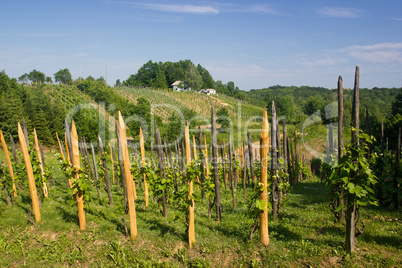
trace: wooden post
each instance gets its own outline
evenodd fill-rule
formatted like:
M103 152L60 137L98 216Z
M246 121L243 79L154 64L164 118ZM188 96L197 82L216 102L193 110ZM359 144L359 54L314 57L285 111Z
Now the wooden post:
M145 167L146 162L145 158L146 158L145 154L145 150L144 143L143 134L141 126L140 125L140 130L139 135L140 143L141 159L142 167ZM143 176L144 180L144 185L145 203L146 208L148 205L149 194L148 191L148 187L146 178L146 174L144 172Z
M131 170L129 155L127 145L126 131L126 127L120 111L118 111L118 117L120 140L122 151L126 181L127 193L130 221L130 236L132 240L136 239L137 235L136 215L135 206L134 195L133 182L131 174Z
M231 188L232 196L232 203L234 209L236 207L235 194L235 184L233 170L233 155L232 148L231 135L229 135L229 141L228 156L228 160L229 178Z
M252 182L252 186L254 190L254 183L255 185L254 176L255 178L254 171L254 160L253 155L251 135L249 131L250 130L247 130L248 144L249 153L250 171L250 175Z
M271 136L271 172L273 177L272 184L272 207L273 217L275 220L278 216L279 200L278 186L277 171L277 127L276 112L274 100L272 102L272 120L271 127L272 125Z
M92 158L94 173L94 181L97 182L98 182L99 178L97 166L96 162L96 158L94 148L92 142L91 145L91 150ZM96 184L97 194L98 192L99 199L101 199L101 194L100 189L98 184Z
M158 161L159 173L161 180L166 178L165 166L164 159L162 144L159 130L156 124L155 125L155 136L157 149L158 157ZM163 190L162 201L163 214L164 218L167 218L167 205L166 194L166 190Z
M120 178L123 189L124 195L125 205L128 206L127 190L126 179L125 171L124 167L123 156L122 148L120 140L120 133L119 128L117 122L115 126L117 141L117 148L118 158L120 173Z
M34 211L35 219L37 223L40 222L41 219L39 207L39 202L33 172L29 154L28 151L25 137L20 124L18 122L18 133L22 151L26 168L29 187L31 196L33 211Z
M399 126L398 135L397 146L396 150L395 167L395 173L393 181L393 185L396 190L398 187L398 181L400 177L399 172L399 165L401 153L401 126ZM399 210L399 204L398 191L395 191L393 194L394 209L397 211Z
M10 141L12 149L13 155L14 160L17 165L18 163L18 159L15 146L14 140L11 134L10 135Z
M104 170L105 181L107 194L108 194L109 203L112 207L113 205L113 200L111 190L111 186L109 176L107 163L105 158L106 152L103 151L103 145L101 137L98 134L99 148L99 152L101 156L101 162L103 166Z
M37 135L35 128L34 129L34 134L35 150L36 150L39 163L39 164L41 171L41 175L42 179L44 175L45 174L43 162L42 164L42 158L38 140ZM42 182L42 187L43 193L45 198L48 198L48 192L46 184L43 180Z
M202 148L202 134L200 126L198 128L198 142L199 146L198 149L200 157L200 161L201 177L201 199L204 199L205 195L205 187L204 189L205 181L205 176L204 165L205 159L204 161L204 156Z
M346 211L346 249L349 254L355 250L355 238L356 218L355 220L356 212L356 203L354 194L349 193L347 202ZM351 141L353 146L359 146L359 137L358 139L359 131L359 68L357 65L355 75L354 91L352 107L352 127L355 128L351 133ZM353 183L353 177L357 175L353 172L351 175L351 180ZM358 157L355 153L351 157Z
M193 246L195 242L195 236L194 215L194 199L190 198L193 192L193 184L192 179L189 172L187 172L187 177L189 189L189 227L188 231L189 239L189 246L191 250ZM191 151L189 134L189 130L188 121L186 121L185 128L185 136L186 158L186 163L188 166L191 162Z
M72 121L71 134L72 151L73 161L73 166L75 170L75 179L79 179L79 174L78 172L80 168L79 149L78 140L78 136L74 121ZM84 230L86 222L85 217L84 205L83 194L80 188L76 194L76 197L78 209L78 214L79 220L80 230Z
M217 131L216 124L216 118L214 108L213 106L211 109L211 132L212 152L213 156L212 158L212 162L214 174L215 192L215 200L216 208L217 222L221 221L222 213L221 199L220 184L219 176L218 157ZM225 177L225 175L223 175L223 180Z
M267 183L268 161L269 135L269 127L268 120L267 111L265 108L264 110L262 126L260 141L260 148L261 170L261 176L260 181L263 185L264 189L260 196L260 200L264 200L265 204L265 210L260 213L260 240L265 246L269 245L268 224L268 206L267 208L268 202Z
M344 117L343 96L343 81L342 76L339 76L338 81L338 162L339 164L339 160L343 157L344 142L343 137L343 128L344 130L343 121ZM345 210L343 209L339 212L338 217L338 221L342 223L344 223L345 219ZM344 205L343 190L342 192L338 199L338 205Z
M14 177L12 165L10 157L6 143L3 135L1 129L0 131L0 138L4 152L5 152L6 159L8 166L10 175L12 182L13 196L16 197L17 197L17 192L16 187L14 181Z
M60 150L60 151L63 161L66 161L66 158L65 153L63 149L62 143L59 138L57 132L56 133L56 138L57 138ZM67 178L68 186L69 188L73 188L72 187L71 179L69 178Z
M206 136L204 136L204 140L205 154L204 153L205 157L205 161L206 175L205 173L206 178L209 178L209 166L208 151L208 147L206 141Z
M110 152L111 156L111 160L112 176L112 182L114 185L115 181L115 177L114 164L114 157L113 148L110 142L109 144Z

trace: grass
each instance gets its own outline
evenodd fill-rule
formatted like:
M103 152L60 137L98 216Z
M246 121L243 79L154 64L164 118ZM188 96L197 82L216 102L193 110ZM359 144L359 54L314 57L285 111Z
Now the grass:
M269 219L270 246L266 247L259 243L258 228L252 241L248 240L253 221L247 217L247 203L243 198L243 191L240 184L236 190L236 208L232 207L231 192L222 185L223 217L222 222L218 223L207 214L208 199L200 200L195 206L196 246L189 251L184 224L179 220L175 220L176 211L174 205L169 205L168 218L164 218L159 212L158 206L152 200L146 209L142 190L137 186L138 198L136 202L138 236L135 242L126 237L121 217L124 211L122 189L113 184L112 190L115 206L109 207L106 192L102 190L102 198L98 199L96 191L91 192L93 201L85 206L87 224L85 232L79 230L76 204L70 206L66 184L66 179L61 173L56 161L53 157L48 163L53 166L53 181L49 187L49 199L42 202L41 212L42 220L39 224L33 225L27 220L27 212L30 207L30 200L27 187L20 191L14 206L6 207L3 193L0 197L0 267L19 267L23 266L36 267L50 266L59 267L69 266L92 267L124 266L131 267L332 267L336 266L359 267L402 267L401 227L402 223L400 213L379 207L361 208L361 216L366 225L364 234L357 239L357 251L349 256L342 247L345 237L345 226L333 222L333 217L328 208L329 199L328 189L316 179L302 182L293 186L279 213L278 220ZM247 196L251 196L251 188L247 186Z

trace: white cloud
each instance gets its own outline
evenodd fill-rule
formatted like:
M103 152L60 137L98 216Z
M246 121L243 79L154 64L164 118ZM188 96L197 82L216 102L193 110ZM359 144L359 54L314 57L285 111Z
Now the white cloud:
M177 13L204 14L219 14L220 12L235 13L257 13L272 14L283 15L283 14L273 9L267 4L243 5L229 4L225 3L225 4L217 2L212 5L203 5L181 4L171 4L149 3L140 3L124 1L118 2L110 2L116 4L120 4L133 7L135 8L153 10L166 12Z
M61 33L22 33L18 34L19 36L30 37L55 37L66 36L69 34Z
M343 58L339 57L327 56L325 58L314 60L304 60L300 61L301 64L308 67L316 67L329 66L333 66L345 63L347 60Z
M381 43L370 45L357 45L348 47L343 50L349 54L349 55L355 58L371 62L383 63L392 62L402 62L402 42L397 43L395 42L384 42L386 43Z
M180 13L203 14L218 14L219 10L218 9L211 6L192 5L188 4L169 4L147 3L143 3L123 2L114 2L117 3L127 5L138 8L152 10L162 11L167 12Z
M352 8L336 7L326 7L318 9L317 8L317 13L323 16L329 17L344 18L357 18L363 15L364 11L359 9Z

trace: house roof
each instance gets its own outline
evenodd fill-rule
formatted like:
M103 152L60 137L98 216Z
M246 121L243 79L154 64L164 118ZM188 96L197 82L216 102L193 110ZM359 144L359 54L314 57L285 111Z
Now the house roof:
M177 80L179 81L175 81L175 82L170 85L172 86L178 86L179 84L184 82L185 81Z

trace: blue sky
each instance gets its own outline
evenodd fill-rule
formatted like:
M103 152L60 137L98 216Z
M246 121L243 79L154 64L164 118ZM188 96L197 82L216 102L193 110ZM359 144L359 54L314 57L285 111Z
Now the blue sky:
M232 81L243 90L264 88L272 85L319 86L335 89L338 76L342 74L345 87L352 87L355 65L360 66L361 78L360 87L402 87L402 1L396 0L373 1L363 0L348 1L326 0L304 1L297 0L285 1L263 1L259 0L239 1L205 1L177 0L169 1L157 0L145 1L115 0L97 1L4 1L0 1L0 20L0 70L4 69L9 76L17 77L34 69L44 72L47 76L51 76L60 69L69 68L74 78L91 75L96 78L105 75L105 64L107 64L107 81L112 86L117 79L125 80L149 60L156 61L176 61L188 59L208 69L215 80Z

